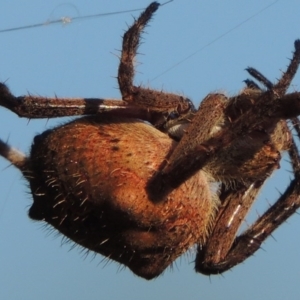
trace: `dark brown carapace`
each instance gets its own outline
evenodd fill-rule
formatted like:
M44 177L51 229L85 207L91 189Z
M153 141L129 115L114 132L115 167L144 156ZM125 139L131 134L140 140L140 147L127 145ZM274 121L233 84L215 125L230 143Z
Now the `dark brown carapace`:
M196 271L205 274L219 274L243 261L258 249L263 241L300 206L299 189L299 156L287 122L289 118L297 130L300 126L297 117L300 113L300 93L296 92L287 94L287 90L297 70L300 59L300 40L296 41L292 60L280 80L274 85L259 72L252 68L246 69L263 87L250 80L246 81L247 86L238 96L228 97L222 94L208 94L196 110L190 100L182 96L133 86L134 70L133 63L139 43L141 33L159 6L158 2L152 2L124 35L118 78L123 100L95 99L63 99L28 96L14 97L4 84L0 84L0 104L22 117L35 118L86 115L67 124L45 132L35 137L29 158L0 141L0 154L21 170L30 184L33 200L29 215L32 219L47 222L65 236L79 245L116 261L128 267L136 274L149 280L159 275L178 257L191 248L197 246ZM281 152L286 150L289 154L295 177L276 203L242 234L237 236L238 230L266 179L279 167Z

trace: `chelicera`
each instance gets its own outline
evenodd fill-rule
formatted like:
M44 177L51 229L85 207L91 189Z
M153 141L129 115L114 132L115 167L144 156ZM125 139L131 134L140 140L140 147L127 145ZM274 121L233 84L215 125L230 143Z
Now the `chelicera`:
M0 154L20 170L30 184L33 200L29 213L30 218L48 223L69 239L90 250L99 253L128 267L136 274L147 279L157 277L178 257L193 247L197 247L195 271L205 274L216 274L224 272L243 261L254 253L271 233L296 211L300 204L299 190L300 160L293 136L287 124L287 120L293 123L296 131L299 127L300 92L286 93L297 70L300 59L300 40L295 41L295 51L287 69L275 85L253 68L246 69L260 85L251 80L246 80L246 89L232 98L219 93L208 94L197 110L190 100L182 96L133 85L134 61L142 31L158 8L160 3L152 2L124 35L118 75L118 81L123 100L95 99L66 99L29 96L14 97L4 83L0 84L0 105L23 117L34 118L86 115L66 124L47 131L35 137L29 157L22 154L1 140ZM294 177L286 190L275 203L245 231L237 237L237 231L267 178L278 168L282 151L288 151L293 169Z

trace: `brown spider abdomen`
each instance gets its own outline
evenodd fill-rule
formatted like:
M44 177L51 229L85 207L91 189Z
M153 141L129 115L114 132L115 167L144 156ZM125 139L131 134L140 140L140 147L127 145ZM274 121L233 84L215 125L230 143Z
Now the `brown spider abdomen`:
M31 218L47 222L73 241L82 246L128 266L137 275L150 279L157 276L179 256L193 245L204 241L217 204L211 197L209 186L201 170L180 186L161 199L152 195L150 200L147 190L147 183L163 162L168 153L176 143L167 136L154 128L138 120L117 119L103 114L100 120L90 117L82 118L50 131L45 132L35 138L28 167L24 173L30 183L34 202L28 213Z

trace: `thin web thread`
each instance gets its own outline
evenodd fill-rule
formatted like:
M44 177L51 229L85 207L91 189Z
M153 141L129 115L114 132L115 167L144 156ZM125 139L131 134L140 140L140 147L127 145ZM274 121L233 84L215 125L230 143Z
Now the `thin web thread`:
M133 9L129 10L119 11L104 13L93 14L84 16L70 17L65 16L58 19L52 20L48 20L45 22L28 25L10 28L0 30L0 34L1 33L24 30L29 29L46 26L48 25L59 24L63 24L63 25L71 23L75 21L81 20L85 20L95 18L113 15L119 14L123 14L136 11L141 11L145 9L146 8L139 8L137 9Z
M95 18L119 14L124 14L129 12L140 11L144 10L146 8L138 8L136 9L127 10L123 11L119 11L104 13L93 14L84 16L70 17L62 17L58 19L53 20L35 24L16 27L4 29L0 29L0 33L10 32L15 31L30 29L54 24L63 24L63 25L71 23L75 21L81 20L85 20ZM150 80L149 83L169 72L183 63L203 50L229 34L249 21L262 13L280 1L276 0L271 3L249 17L228 30L200 48L184 58L162 72ZM161 4L161 6L169 3L173 1L171 0Z
M280 1L278 0L277 0L264 7L260 10L243 21L228 30L200 48L176 63L150 80L149 82L151 82L162 76L180 65L203 50L216 42L229 34L246 23L274 5L278 2Z
M63 25L71 23L75 21L81 20L85 20L95 18L119 14L123 14L131 12L140 11L147 9L145 8L138 8L136 9L135 9L119 11L104 13L93 14L84 16L70 17L67 16L63 17L53 20L47 20L46 22L16 27L4 29L0 30L0 34L1 33L16 31L30 29L44 26L48 25L59 24L63 24ZM173 1L174 0L169 0L159 5L161 6L165 5Z

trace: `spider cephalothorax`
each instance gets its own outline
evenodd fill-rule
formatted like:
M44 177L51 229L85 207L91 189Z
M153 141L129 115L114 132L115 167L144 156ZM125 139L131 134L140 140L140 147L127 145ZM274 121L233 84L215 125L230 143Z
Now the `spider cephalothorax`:
M299 156L286 120L291 119L297 129L299 124L296 118L300 113L300 94L296 92L287 94L287 90L298 68L300 57L300 40L295 41L295 51L288 68L278 82L274 85L255 69L249 67L248 72L265 87L261 88L252 80L246 80L247 87L238 95L230 98L222 94L208 94L202 102L199 109L195 109L191 101L183 96L153 90L133 85L134 70L133 63L138 46L141 32L159 6L158 2L152 2L124 35L118 77L122 100L45 98L32 96L14 97L4 84L0 84L0 104L22 117L37 118L81 115L85 116L36 136L28 158L3 142L0 143L0 154L21 170L30 184L33 200L29 215L32 219L45 221L74 242L129 267L134 273L148 279L158 276L179 256L193 246L197 245L196 271L205 274L221 273L241 262L256 251L267 237L299 207ZM285 149L289 152L295 177L277 202L239 237L237 231L265 181L279 165L281 154Z

